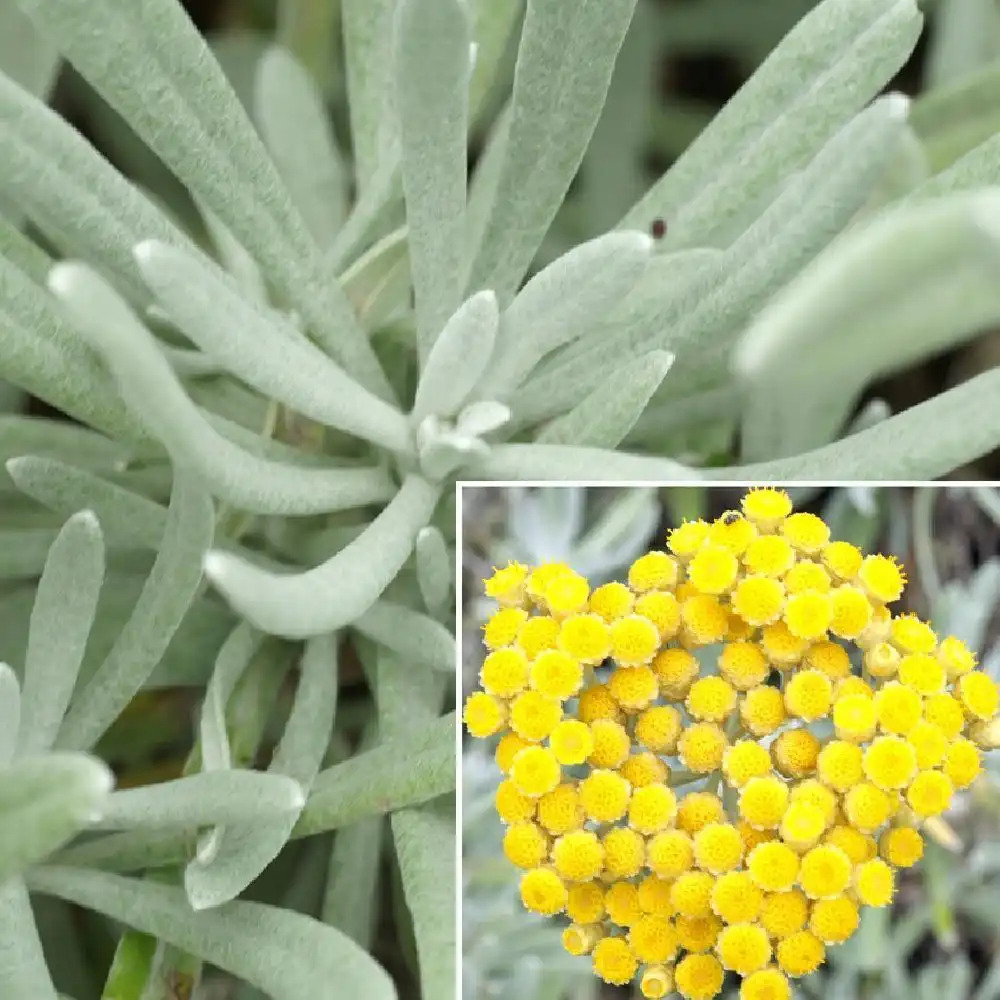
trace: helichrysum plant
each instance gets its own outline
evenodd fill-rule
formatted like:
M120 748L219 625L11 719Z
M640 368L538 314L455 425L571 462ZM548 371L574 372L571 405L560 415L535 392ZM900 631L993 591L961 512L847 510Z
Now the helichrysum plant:
M467 697L463 717L472 736L499 737L495 761L505 776L495 793L506 858L523 870L519 892L526 908L565 920L563 946L573 955L590 955L595 975L618 985L637 979L643 996L708 1000L721 992L727 969L742 977L741 1000L789 1000L792 979L810 975L824 962L826 949L853 936L863 907L887 907L893 899L895 871L919 862L925 846L921 828L934 821L981 772L983 748L994 745L999 690L964 643L910 614L892 614L907 579L898 561L831 538L827 524L815 514L794 511L785 491L762 487L713 522L686 521L668 534L666 551L654 550L633 561L625 581L595 587L564 564L506 565L484 581L485 592L501 605L485 626L481 690Z

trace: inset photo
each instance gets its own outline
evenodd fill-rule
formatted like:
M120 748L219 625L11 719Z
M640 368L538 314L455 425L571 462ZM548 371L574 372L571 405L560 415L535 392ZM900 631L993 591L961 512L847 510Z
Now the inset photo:
M463 1000L598 1000L617 996L765 999L916 996L987 1000L1000 995L1000 752L1000 527L1000 491L980 486L612 487L553 484L549 486L471 485L461 487L462 779L461 799Z

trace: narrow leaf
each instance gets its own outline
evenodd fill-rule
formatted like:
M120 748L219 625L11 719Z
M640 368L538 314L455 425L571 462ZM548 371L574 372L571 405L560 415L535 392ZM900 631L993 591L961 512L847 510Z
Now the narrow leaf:
M340 281L366 331L373 332L396 314L409 306L411 291L407 234L405 228L400 228L377 242L359 258L340 276Z
M128 621L101 666L74 699L60 729L57 746L69 749L90 748L124 709L153 672L195 597L201 580L201 561L212 541L215 517L212 503L203 486L184 470L177 468L162 544L152 569Z
M372 605L398 573L413 549L416 534L429 521L440 494L440 488L415 475L408 476L396 496L359 537L318 567L302 573L275 574L222 551L213 551L205 559L205 572L234 609L263 631L292 638L300 638L334 630L358 618Z
M641 278L649 262L654 242L646 234L627 232L608 234L580 245L561 257L529 281L502 316L502 330L493 364L481 393L502 398L518 387L525 377L546 354L584 334L615 308Z
M18 743L21 714L21 693L17 676L6 663L0 662L0 767L6 767L13 758Z
M74 689L95 615L105 569L103 540L98 520L90 510L84 510L68 520L51 548L39 583L31 618L25 667L22 706L23 725L18 745L20 755L25 756L49 750L55 740Z
M394 1000L396 994L389 975L351 940L312 918L266 905L240 901L214 911L193 914L183 892L175 887L79 869L50 867L33 872L28 886L33 890L62 898L99 912L185 950L261 989L275 1000L300 1000L304 997L333 1000L346 990L373 1000Z
M419 530L415 546L415 564L418 583L425 606L433 615L441 615L444 611L455 580L455 572L454 559L450 556L447 544L440 530L432 525Z
M83 754L51 754L22 760L0 773L0 883L46 857L100 815L114 782L111 772L100 760Z
M17 0L58 44L68 59L174 173L221 220L265 268L269 276L303 314L321 342L353 374L375 391L388 392L377 362L337 283L329 280L317 250L250 121L205 42L176 0L139 0L124 6L117 0L101 0L68 6L60 0ZM160 238L154 230L133 239ZM108 51L120 53L120 58L108 60Z
M476 55L470 87L470 114L473 121L485 109L487 100L493 88L498 82L497 78L509 43L523 8L523 0L474 0L471 4Z
M470 26L464 0L398 0L394 29L394 82L401 143L401 164L417 319L417 343L420 360L426 359L443 325L458 307L462 297L466 188Z
M10 219L0 216L0 255L7 259L37 284L43 285L52 262L48 255L34 242L13 225Z
M848 234L810 267L763 311L745 334L734 361L752 399L744 431L745 454L751 459L790 454L823 444L835 434L852 401L867 382L959 343L1000 320L1000 296L995 279L1000 260L1000 194L983 192L961 194L900 209ZM801 358L810 357L809 372L802 371ZM825 409L834 414L830 424L822 419ZM814 413L821 419L809 421L808 413Z
M305 836L346 826L366 818L427 801L454 790L456 781L456 714L452 712L428 726L359 754L320 773L295 831L296 836Z
M377 601L355 621L353 626L361 633L416 664L421 664L437 671L450 672L456 668L455 642L451 632L436 620L403 605L385 601Z
M409 431L401 412L366 390L278 315L245 299L232 285L204 268L195 256L156 242L143 242L134 251L145 282L175 324L202 350L250 385L294 409L325 424L364 437L395 451L409 446Z
M497 300L493 292L487 290L476 294L466 300L448 320L430 350L418 383L412 414L413 422L418 423L432 413L444 417L454 416L476 386L490 362L499 323Z
M657 216L669 220L665 246L726 245L725 232L736 220L818 150L846 120L880 92L909 56L921 30L921 16L913 0L824 0L794 27L747 83L680 158L623 219L621 226L646 229Z
M292 54L283 48L271 47L264 55L258 67L256 94L256 116L265 141L292 199L320 247L329 246L346 216L347 188L344 166L321 94L305 69Z
M507 444L494 446L487 457L476 463L469 473L475 472L475 478L503 480L570 480L612 482L618 479L644 481L672 481L702 478L699 470L669 460L588 447L545 444Z
M635 7L635 0L584 0L569 5L561 0L528 0L514 78L511 118L499 180L481 240L473 249L474 258L468 289L494 288L503 307L510 302L576 173L597 122L617 55Z
M337 830L331 855L322 915L324 921L344 933L366 950L370 950L377 917L378 903L378 887L383 841L384 817L375 816Z
M107 799L102 817L95 826L101 829L159 828L166 826L188 827L259 820L263 823L280 814L297 812L306 801L299 783L284 776L245 770L217 770L204 772L149 786L115 792Z
M4 996L30 998L34 1000L57 1000L57 994L46 963L26 888L20 878L11 878L0 884L0 989Z
M156 550L159 546L166 517L166 509L154 501L59 460L30 455L10 459L5 467L17 488L60 516L66 517L77 511L88 509L94 512L110 542L122 545L137 545Z
M391 47L393 16L397 0L342 0L342 14L352 140L357 180L363 193L370 189L381 161L386 138L382 133L389 101L391 74Z
M49 278L54 291L63 299L82 333L100 353L114 376L121 396L141 421L158 437L178 465L196 468L217 497L243 510L262 513L315 513L382 500L391 493L388 478L382 469L327 469L305 468L256 458L217 434L192 403L150 334L128 307L103 280L83 265L59 264Z
M594 390L563 416L549 423L536 437L536 442L542 444L569 444L613 449L617 447L633 427L673 364L674 355L663 351L655 351L627 362L609 374L602 386Z
M332 734L338 691L337 636L323 635L310 640L306 645L302 661L302 670L292 709L286 727L268 770L269 776L290 781L307 793L322 765ZM198 855L186 866L184 877L185 890L192 906L197 910L218 906L235 898L275 859L286 843L301 813L304 799L282 816L247 817L249 823L221 828L207 860Z
M49 39L44 36L16 6L7 5L0 12L0 69L31 94L46 97L56 77L59 61L58 51Z

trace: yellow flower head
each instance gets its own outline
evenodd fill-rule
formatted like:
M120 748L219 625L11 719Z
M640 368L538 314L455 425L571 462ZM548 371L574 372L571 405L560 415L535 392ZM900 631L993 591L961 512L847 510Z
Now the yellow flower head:
M594 832L586 830L576 830L557 838L552 848L552 860L557 874L567 882L586 882L592 880L601 872L604 862L604 848Z
M881 555L868 555L863 559L857 575L857 580L864 588L871 598L882 603L892 603L900 598L906 583L906 575L894 557Z
M730 871L738 867L742 860L743 848L743 841L736 827L726 823L711 823L706 825L693 836L694 850L696 863L702 870L717 875Z
M475 692L466 699L463 714L463 718L467 728L471 735L478 738L485 738L499 732L505 724L507 715L506 703L484 692Z
M947 740L953 739L960 734L965 724L965 720L962 704L950 694L942 694L925 699L924 705L924 717L927 722L935 726Z
M797 665L802 659L809 645L809 641L792 633L785 621L778 621L766 626L762 629L760 641L762 650L777 668L783 670Z
M940 728L926 719L921 719L911 728L906 737L915 752L918 769L926 769L938 766L945 758L948 748L948 742Z
M698 659L686 649L668 649L660 652L653 660L652 669L657 678L661 694L670 698L683 699L699 671Z
M635 602L634 608L635 612L653 623L659 633L661 640L667 640L675 636L680 625L680 605L675 595L667 591L653 591L641 595Z
M670 590L676 585L678 577L678 567L676 559L663 552L651 551L633 562L628 573L628 584L633 591L640 594L655 590Z
M722 768L727 783L737 788L741 787L752 778L769 775L771 768L771 760L768 751L760 744L751 740L741 740L728 747L724 754Z
M658 875L665 879L674 879L690 870L694 862L693 844L691 836L683 830L674 829L658 833L650 839L647 845L647 855L650 868Z
M604 905L611 922L621 927L629 927L636 923L643 915L638 898L638 890L631 882L618 881L610 885L604 897Z
M483 627L483 642L486 647L493 650L510 645L515 642L519 630L528 618L528 613L521 607L503 607L492 615Z
M822 519L815 515L807 512L798 512L789 515L781 524L781 533L799 551L808 554L812 554L820 552L828 541L830 532L828 527Z
M854 872L853 883L854 891L859 901L866 906L879 907L887 906L891 902L894 890L894 880L892 870L882 859L875 858L857 866Z
M817 758L817 772L819 779L836 792L844 793L863 780L863 750L854 743L841 740L831 740L824 745Z
M769 577L780 578L793 566L796 557L794 547L784 538L777 535L761 535L750 542L742 556L742 561L748 574Z
M667 546L676 557L683 562L688 561L701 547L708 538L709 526L707 522L700 520L684 521L678 526L669 531L667 537Z
M595 882L571 884L567 888L566 913L575 923L585 925L595 924L605 916L605 908L604 904L605 892L601 885Z
M670 961L677 953L677 936L671 921L665 917L647 914L632 925L628 933L628 942L632 951L641 963L660 963Z
M734 687L720 676L708 676L699 679L693 683L686 698L685 705L692 718L699 720L720 723L729 717L736 705L737 695Z
M629 588L622 583L614 581L595 588L590 596L589 608L592 612L601 616L607 623L627 615L631 611L636 597Z
M749 780L741 789L738 802L739 815L756 829L777 829L787 806L789 794L787 785L776 777L756 777Z
M976 657L961 640L953 636L949 636L942 639L937 648L937 656L945 668L949 680L954 680L976 668Z
M708 951L713 947L721 930L722 925L719 919L713 915L705 917L690 917L679 915L675 918L675 927L678 937L679 945L689 952L696 953Z
M590 727L576 719L567 718L561 721L554 727L549 737L549 745L560 765L569 766L582 764L594 750L594 739Z
M779 940L797 933L805 927L810 913L810 904L804 893L797 888L765 894L760 913L760 921L771 937Z
M550 584L562 575L574 573L569 566L561 562L546 562L536 567L527 573L525 584L526 596L537 606L542 606L544 602L544 595Z
M740 704L740 716L742 724L752 734L759 737L769 735L777 730L785 720L786 716L783 696L778 688L762 685L746 692Z
M725 645L718 659L719 672L722 678L738 691L747 691L764 682L770 673L770 667L764 655L756 644L745 642L730 642Z
M968 717L979 720L989 720L996 716L1000 699L996 683L983 672L976 670L967 673L959 677L956 684L956 692L964 710Z
M820 807L808 801L792 801L782 819L779 829L781 840L798 851L806 851L817 843L825 831L827 824L826 816Z
M558 700L546 696L535 690L529 690L517 695L510 705L510 728L523 738L533 742L539 742L548 736L562 717L562 709Z
M786 977L782 972L774 968L767 968L758 971L743 979L740 988L740 1000L790 1000L791 994L790 986Z
M579 696L577 715L580 721L590 724L600 719L619 721L624 717L620 707L606 684L595 684L584 689Z
M567 892L565 884L554 871L548 868L536 868L526 872L522 877L520 884L520 893L522 902L527 909L543 915L553 915L562 911L565 907L567 899Z
M681 617L682 625L693 644L699 646L720 642L726 636L728 628L728 613L725 606L714 596L705 594L697 594L685 599L681 604Z
M736 580L739 568L739 561L730 549L721 545L704 545L688 563L688 581L704 594L718 595L726 593L731 589Z
M906 735L920 719L923 711L923 704L921 696L911 688L897 681L890 681L882 686L875 694L873 701L880 727L883 731L900 735Z
M655 874L648 874L638 885L638 897L641 910L645 913L649 913L660 916L671 917L674 913L673 907L670 901L670 894L672 886L672 880L662 878Z
M727 924L746 923L757 919L763 903L763 894L746 871L731 871L718 876L712 890L711 901L712 911Z
M724 547L736 556L741 555L758 533L753 523L736 511L727 511L710 525L706 545Z
M789 679L785 689L785 703L789 714L810 722L820 719L828 714L833 699L833 686L829 677L821 671L813 669L806 669L798 672Z
M668 766L662 759L652 752L645 751L631 754L621 765L618 770L622 777L626 779L634 789L657 783L662 783L669 780L670 770Z
M888 735L877 737L863 753L863 768L868 779L879 788L885 791L892 791L904 788L911 782L917 771L916 752L910 743L898 736Z
M721 992L724 975L723 968L716 958L707 954L687 954L675 967L675 985L677 990L685 1000L710 1000Z
M610 692L620 706L627 712L637 712L647 708L659 693L657 676L649 666L620 666L612 671L608 684Z
M586 609L590 593L589 585L586 579L573 571L565 571L554 578L544 589L543 599L551 615L558 619L581 613Z
M879 839L878 849L881 856L889 864L898 868L905 868L910 867L920 860L923 854L924 843L921 834L911 827L901 826L886 830Z
M635 740L656 753L673 754L676 749L677 741L683 727L681 715L675 707L662 705L649 708L638 715L635 726Z
M479 676L481 685L487 693L502 698L509 698L523 690L528 680L529 666L526 656L520 649L504 647L493 651L485 657ZM520 609L503 609L499 614Z
M771 624L780 618L785 599L785 589L780 581L769 576L759 575L748 575L736 585L732 593L731 604L733 610L751 626L758 627Z
M594 768L611 769L618 768L627 757L631 748L631 741L627 730L620 723L606 719L597 719L589 726L593 747L587 759Z
M562 936L562 943L565 950L573 956L580 956L589 954L598 941L603 937L602 929L596 924L584 925L573 923L564 929Z
M509 778L499 782L495 795L495 805L499 816L504 823L515 823L529 820L535 816L536 806L536 799L523 794Z
M559 784L561 777L561 769L557 759L551 749L537 746L530 746L518 752L512 763L510 777L515 787L526 796L536 798L550 792Z
M532 689L549 698L564 701L578 693L583 684L583 667L581 663L564 652L554 649L541 651L530 665L529 678Z
M799 883L806 895L812 899L827 899L835 897L844 892L850 883L852 868L850 860L846 853L838 847L828 844L822 844L807 851L802 857L799 874Z
M848 581L855 578L862 565L863 555L857 547L847 542L841 541L831 541L821 549L821 558L823 563L833 576L843 581Z
M841 740L854 743L861 743L870 739L877 727L878 715L873 699L862 693L845 693L838 696L833 704L832 717L837 737Z
M832 603L829 595L815 590L805 590L791 595L785 603L783 619L790 633L799 639L814 640L825 636L832 620Z
M850 675L851 669L850 657L844 647L832 641L822 641L814 644L807 650L803 662L806 667L823 672L833 683L842 680Z
M700 791L687 793L680 801L678 808L677 825L687 833L693 835L706 825L713 822L723 822L725 815L725 810L721 798L710 792Z
M483 581L485 594L499 603L503 606L519 605L523 600L525 595L525 586L528 574L527 568L519 563L511 562L501 569L494 568L493 574Z
M682 874L674 881L671 891L671 902L678 914L691 917L703 917L711 915L711 896L714 885L714 879L710 874L700 871L690 871Z
M868 833L874 832L886 822L893 810L892 800L887 793L873 784L861 782L850 789L844 797L843 806L846 817L849 823L860 831Z
M945 755L943 771L954 787L960 789L967 788L978 776L982 769L981 753L977 745L973 741L959 736L949 745Z
M634 614L619 618L610 624L611 655L620 665L627 666L647 664L654 656L660 646L660 633L655 624L647 618Z
M534 659L543 650L555 648L560 629L560 623L550 616L536 615L527 619L519 628L517 635L517 644L529 659Z
M870 675L877 679L885 679L895 676L898 670L902 657L898 649L889 642L878 642L866 649L863 658L865 668Z
M785 729L772 744L772 752L776 768L787 777L802 778L814 771L820 748L820 742L814 734L805 728Z
M951 780L946 774L936 770L931 769L918 772L906 791L907 803L916 815L923 819L941 814L949 808L954 790Z
M549 840L545 833L533 822L525 821L511 824L505 832L503 840L503 851L508 860L518 868L529 869L539 867L548 858Z
M938 659L928 653L911 653L902 657L897 670L899 681L913 689L923 696L929 696L940 693L945 689L946 677L945 668Z
M912 614L906 614L895 617L892 621L890 631L890 638L893 644L905 654L931 654L935 651L937 644L937 637L932 627Z
M606 874L619 878L631 878L638 874L644 863L646 854L646 844L642 837L634 830L627 827L614 827L607 832L602 839L604 851L604 864Z
M623 985L631 981L638 969L638 961L623 937L604 937L594 945L592 955L593 968L596 975L608 984Z
M664 784L652 784L634 790L629 804L628 815L628 824L640 833L649 835L662 831L675 819L677 808L677 801L674 792Z
M857 903L847 895L841 895L833 898L818 900L812 906L809 924L809 930L826 945L830 945L842 943L852 936L858 927L860 915Z
M640 991L643 997L649 1000L659 1000L669 995L674 990L674 977L672 968L664 965L650 965L643 971L640 983Z
M720 933L716 943L716 952L724 968L737 972L740 976L747 976L764 968L770 959L772 951L767 932L757 923L740 923L724 927Z
M848 584L844 584L834 589L830 594L831 610L830 632L843 639L857 639L869 625L873 616L873 609L863 590Z
M599 615L589 613L572 615L562 620L557 640L558 648L581 663L594 665L600 663L608 656L611 646L610 632L606 623Z
M571 783L563 783L537 799L537 822L552 835L560 835L581 828L585 820L585 815L581 806L576 785Z
M581 781L579 788L581 806L589 819L599 822L613 822L622 818L626 813L630 796L630 787L627 781L612 770L594 770Z
M747 869L753 882L766 893L783 893L792 888L798 876L800 863L799 855L787 845L777 841L770 841L757 845L747 857Z
M504 774L509 774L515 756L522 749L533 744L514 733L509 732L504 734L498 742L495 754L495 760L500 771Z
M776 957L780 968L788 977L799 978L814 972L825 959L825 946L810 930L802 930L779 941L776 947Z
M807 560L802 560L794 565L786 574L784 578L784 583L787 593L794 594L809 590L825 593L831 590L831 582L830 577L824 567L817 563Z
M678 754L685 767L694 772L706 774L720 768L727 745L727 739L723 730L716 724L706 722L693 724L684 730L678 741Z

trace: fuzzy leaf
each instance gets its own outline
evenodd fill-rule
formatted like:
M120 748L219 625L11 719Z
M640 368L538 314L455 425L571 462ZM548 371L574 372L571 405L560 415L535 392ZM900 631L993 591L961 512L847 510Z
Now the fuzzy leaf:
M483 396L504 397L517 388L525 377L546 354L584 334L619 304L641 278L649 263L653 242L646 234L627 232L607 234L580 245L561 257L530 280L503 314L497 348L486 380L480 391Z
M215 517L212 502L202 485L183 469L177 469L162 544L152 569L130 617L101 666L74 698L60 730L56 745L68 749L90 748L124 709L153 672L195 597L201 581L201 561L212 541Z
M101 829L159 828L166 826L188 827L222 823L256 821L263 823L284 813L296 813L306 801L302 788L296 781L282 776L246 770L214 770L148 786L115 792L107 800L102 817L96 824Z
M447 544L440 530L432 525L419 530L415 546L415 565L418 583L425 606L434 615L443 613L454 583L455 573L453 558L449 554Z
M8 4L0 12L0 69L30 93L43 97L47 95L56 77L59 63L58 52L50 40L43 36L25 15L14 6Z
M329 246L342 224L347 211L347 182L344 163L336 142L322 96L305 69L291 53L281 47L272 47L264 55L258 67L256 94L256 116L266 144L292 199L320 247Z
M346 826L368 817L384 814L406 806L422 803L454 790L456 781L455 738L456 714L452 712L429 725L357 755L320 773L295 831L296 836L305 836Z
M324 921L344 933L366 950L370 950L378 909L378 885L383 841L384 817L374 816L337 830L331 855L322 916Z
M143 242L134 250L143 278L171 319L198 347L244 381L295 410L328 425L379 443L390 450L403 450L409 445L409 431L401 412L366 390L274 312L255 305L240 295L230 282L207 271L194 256L156 242Z
M204 41L177 0L95 0L67 4L59 0L18 0L72 63L172 171L221 220L266 269L269 277L292 301L314 329L317 339L353 374L375 391L388 392L377 362L339 286L326 276L320 256L250 121ZM153 230L134 239L160 238Z
M110 541L122 545L138 545L156 550L159 546L166 517L166 509L156 502L58 460L31 455L9 459L6 469L19 490L64 518L85 508L93 511Z
M418 383L411 418L416 424L432 413L444 417L454 416L476 386L490 362L499 323L499 316L496 295L488 290L476 294L466 300L447 321L431 347Z
M562 0L528 0L514 78L511 119L498 183L481 239L475 248L468 291L493 288L502 306L509 304L556 213L581 162L603 104L616 58L632 15L636 0L583 0L569 5Z
M370 189L383 158L386 138L383 132L390 93L391 71L391 47L393 15L398 0L342 0L342 14L352 140L358 184L363 194Z
M547 444L507 444L494 446L488 455L468 470L467 477L498 480L533 480L613 482L617 480L658 481L669 482L702 478L698 470L669 460L628 454L596 448Z
M273 781L282 777L307 793L320 769L331 738L338 692L337 636L324 634L307 643L302 662L302 670L292 710L267 774ZM217 832L217 840L207 858L196 856L185 868L184 885L190 904L197 910L218 906L235 898L275 859L287 841L301 813L304 799L280 816L247 816L245 825L226 826Z
M19 736L21 714L21 693L17 676L7 664L0 662L0 767L6 767L14 756Z
M474 121L485 107L493 87L498 83L497 78L513 32L518 22L524 5L522 0L472 0L470 6L472 14L474 43L476 47L476 55L470 87L470 113Z
M745 334L734 361L751 397L743 436L746 456L752 460L796 453L832 439L853 402L867 382L949 348L1000 321L1000 295L995 278L1000 271L1000 191L957 195L900 209L852 231L820 257L763 312ZM802 357L809 357L809 368L803 369ZM827 412L833 416L829 424L822 419Z
M45 756L23 759L0 773L0 884L12 876L43 859L80 830L90 825L103 809L114 782L111 772L100 760L83 754L50 754Z
M417 346L421 362L426 359L442 327L460 304L462 293L466 191L470 27L464 0L399 0L395 16L393 61L396 104L400 130L402 175L417 318Z
M152 337L127 306L102 279L82 265L60 264L54 269L49 282L71 312L80 330L101 354L114 375L123 400L163 443L178 464L197 469L217 497L241 509L261 513L313 513L373 502L390 496L390 483L384 471L376 468L344 469L305 468L256 458L217 434L191 402Z
M746 84L678 160L623 219L621 226L646 229L657 216L670 221L663 246L726 245L725 232L753 205L814 154L848 118L879 93L910 55L921 29L921 17L914 0L825 0L795 26Z
M441 491L415 474L407 477L396 496L360 536L324 563L303 573L275 574L220 550L211 552L205 559L205 572L234 609L263 631L292 638L300 638L336 629L356 619L372 605L398 573L412 551L417 532L428 523Z
M37 284L44 285L45 278L52 262L47 253L12 224L11 219L0 216L0 255L12 263L25 275Z
M32 873L29 888L77 903L183 949L261 989L275 1000L300 1000L304 997L332 1000L346 990L371 1000L395 1000L396 993L389 976L374 960L343 935L309 917L258 903L238 901L217 910L193 914L183 892L175 887L79 869L50 867Z
M12 878L0 884L0 989L4 996L30 998L34 1000L57 1000L57 995L43 952L24 880Z
M98 520L90 510L83 510L68 520L51 548L39 583L31 618L22 697L22 727L18 745L19 755L27 756L48 750L55 740L74 689L95 615L105 569L103 540Z
M455 669L455 642L451 632L437 621L406 606L386 601L376 601L365 613L355 620L354 627L363 634L415 664L422 664L437 671L450 672Z
M406 228L401 228L380 240L366 252L339 278L366 331L373 332L403 308L408 307L411 290L407 236Z
M548 424L535 439L538 444L571 444L591 447L616 448L631 430L675 361L673 355L663 351L654 351L625 363L609 374L603 384L589 394L567 413Z

